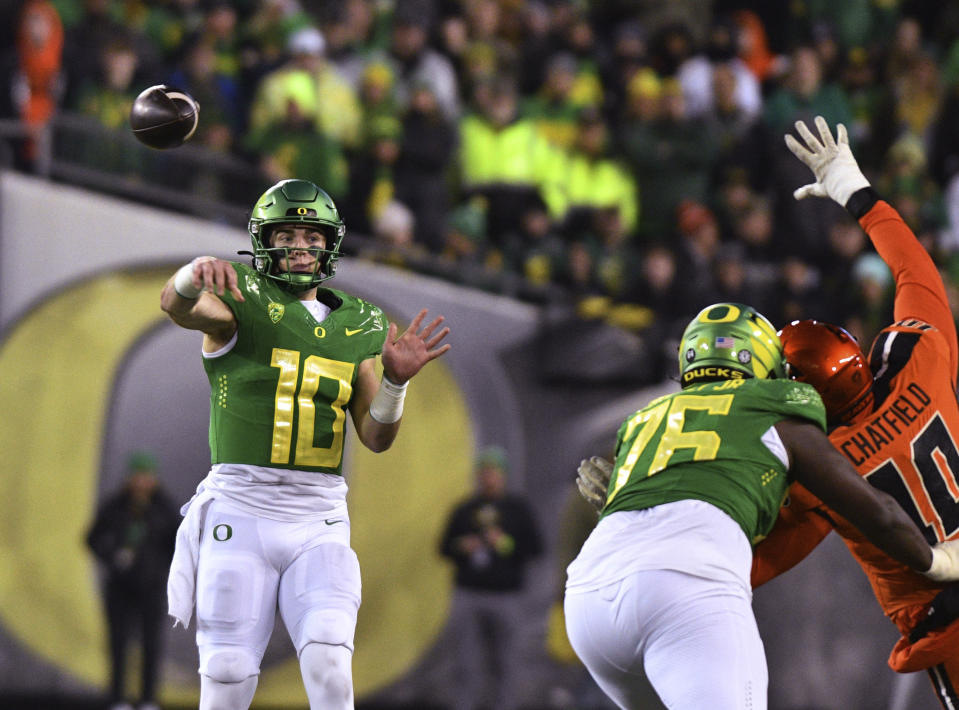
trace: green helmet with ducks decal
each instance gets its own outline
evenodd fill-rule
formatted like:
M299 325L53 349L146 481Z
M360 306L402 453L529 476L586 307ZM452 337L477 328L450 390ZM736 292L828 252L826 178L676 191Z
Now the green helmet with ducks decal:
M248 227L253 246L254 267L262 274L279 282L285 288L294 292L306 291L334 275L342 241L345 234L345 226L331 197L323 190L311 182L298 179L289 179L276 183L260 197L253 208ZM288 260L292 248L271 246L270 237L274 228L280 224L313 227L326 236L326 248L308 250L316 253L316 266L312 272L298 273L281 269L280 265Z
M753 378L768 379L785 377L783 349L775 328L764 316L750 306L736 303L716 303L705 308L689 323L682 336L679 352L679 367L682 387L716 380Z

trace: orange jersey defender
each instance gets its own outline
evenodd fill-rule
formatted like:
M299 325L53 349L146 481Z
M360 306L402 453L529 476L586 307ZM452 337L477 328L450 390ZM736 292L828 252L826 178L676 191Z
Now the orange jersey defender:
M940 275L931 258L893 208L879 200L859 222L895 276L895 323L879 333L868 354L873 376L874 405L869 416L860 417L854 425L838 427L830 433L830 440L871 484L893 496L916 523L930 544L959 537L959 408L956 396L956 376L959 359L955 325ZM911 645L906 637L942 586L896 562L869 543L862 534L797 483L792 485L788 502L770 535L756 547L753 566L753 586L757 586L798 564L834 528L867 574L879 604L903 634L888 661L894 670L911 673L959 657L959 622L948 626Z

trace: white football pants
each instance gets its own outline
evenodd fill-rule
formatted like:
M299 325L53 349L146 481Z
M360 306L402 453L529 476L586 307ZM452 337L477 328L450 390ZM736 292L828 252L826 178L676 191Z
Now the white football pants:
M259 674L259 665L273 629L275 614L278 607L301 661L308 691L344 683L317 676L310 659L320 659L320 666L331 667L329 653L312 647L319 645L343 648L334 660L345 676L345 683L350 684L349 665L361 592L359 564L355 553L349 546L349 520L344 516L308 522L288 522L259 518L215 499L207 509L200 544L196 592L197 639L201 674L220 684L249 686L249 678ZM340 694L352 704L352 690Z
M763 648L751 606L750 593L739 584L711 580L672 570L643 570L597 590L565 596L567 630L572 646L602 690L623 709L636 710L647 690L642 680L645 675L669 710L764 710L767 706L767 668Z

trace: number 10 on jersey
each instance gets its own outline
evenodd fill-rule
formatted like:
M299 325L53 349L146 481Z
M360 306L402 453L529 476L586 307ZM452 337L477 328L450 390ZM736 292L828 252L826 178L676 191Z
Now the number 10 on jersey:
M299 351L273 348L271 366L280 369L275 400L271 455L270 459L273 464L334 468L339 465L342 456L346 415L344 407L352 395L351 383L355 364L311 355L304 359L301 372ZM314 399L319 389L321 377L338 382L338 396L328 404L333 410L332 440L328 448L313 446L316 424L316 404ZM291 462L290 455L293 434L294 420L296 420L296 448Z

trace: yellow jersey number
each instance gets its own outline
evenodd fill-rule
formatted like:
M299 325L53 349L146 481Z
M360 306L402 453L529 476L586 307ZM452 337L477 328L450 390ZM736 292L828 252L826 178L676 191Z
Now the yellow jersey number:
M629 479L637 462L665 418L666 425L652 459L646 475L651 476L663 470L677 449L694 449L693 460L700 461L714 459L721 443L719 435L713 431L684 431L686 412L691 409L707 411L711 415L727 415L734 399L732 394L707 396L691 394L680 394L664 399L653 406L635 413L628 421L622 441L627 442L634 437L624 461L615 472L615 484L607 499L607 505Z
M351 383L355 364L311 355L304 360L301 377L299 351L273 348L271 366L280 370L276 391L271 454L271 463L304 466L337 467L342 456L346 415L344 405L349 401L352 391ZM332 428L333 438L330 447L313 447L316 410L314 400L322 377L339 382L338 396L330 405L334 413ZM295 412L298 420L295 454L291 463L290 454Z

